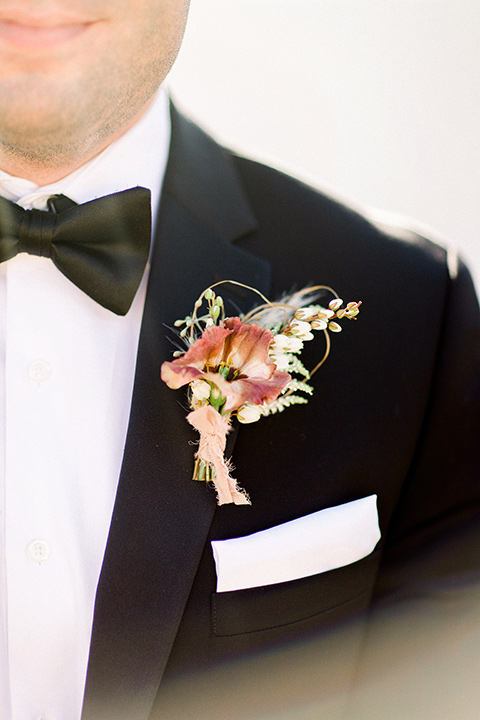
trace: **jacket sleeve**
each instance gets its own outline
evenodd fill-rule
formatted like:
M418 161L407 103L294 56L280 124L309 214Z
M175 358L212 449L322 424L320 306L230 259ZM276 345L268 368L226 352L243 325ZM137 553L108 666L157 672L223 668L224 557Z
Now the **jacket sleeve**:
M480 324L477 300L469 272L460 264L451 276L429 405L416 453L391 525L376 587L375 603L371 614L348 717L357 720L421 720L449 720L454 717L477 718L480 698L477 679L480 671L480 475Z
M378 580L376 593L379 603L430 592L444 583L449 585L475 582L480 575L480 317L477 299L470 274L460 261L450 269L450 286L445 305L435 371L427 411L410 470L389 529L383 561Z

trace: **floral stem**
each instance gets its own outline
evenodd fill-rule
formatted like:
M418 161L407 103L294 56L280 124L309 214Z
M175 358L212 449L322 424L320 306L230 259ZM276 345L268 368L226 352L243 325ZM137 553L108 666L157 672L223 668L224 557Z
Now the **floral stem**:
M308 382L316 371L321 367L328 357L330 352L331 344L330 336L327 330L323 330L326 340L326 349L323 357L317 364L309 374L306 380Z
M317 364L309 373L307 377L305 378L305 382L308 382L314 374L324 363L328 357L330 353L331 345L331 340L328 331L324 329L324 333L326 341L326 348L323 356L321 360ZM293 388L284 393L283 397L286 397L290 395L294 392Z

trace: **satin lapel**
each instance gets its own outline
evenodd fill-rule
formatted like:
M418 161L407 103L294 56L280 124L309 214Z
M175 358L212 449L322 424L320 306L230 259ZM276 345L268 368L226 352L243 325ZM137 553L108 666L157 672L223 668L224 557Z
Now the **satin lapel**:
M168 390L159 379L160 364L171 357L173 346L167 337L174 320L189 313L196 298L216 278L231 278L254 286L268 294L269 265L232 246L231 239L254 229L254 221L234 177L228 158L208 138L174 114L172 149L165 184L140 341L134 392L124 460L102 572L97 595L83 716L83 720L147 720L186 603L216 505L214 493L203 484L191 481L195 435L186 421L185 392ZM208 161L208 181L202 174ZM242 305L241 297L232 299Z

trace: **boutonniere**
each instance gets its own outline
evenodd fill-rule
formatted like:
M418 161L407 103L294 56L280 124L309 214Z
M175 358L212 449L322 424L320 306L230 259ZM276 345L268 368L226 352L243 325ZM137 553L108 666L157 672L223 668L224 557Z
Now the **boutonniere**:
M251 423L271 414L280 412L293 405L306 403L314 388L309 383L312 376L325 361L330 351L330 333L341 332L341 319L354 319L358 315L360 302L349 302L345 307L334 291L324 286L314 286L284 297L278 302L271 302L255 289L232 281L224 281L250 289L262 299L261 304L245 315L226 317L222 298L213 289L223 283L217 283L205 290L195 304L191 315L174 323L186 345L186 350L176 352L174 361L162 363L161 378L173 390L189 384L189 401L191 410L186 419L199 433L200 437L194 465L194 479L212 482L216 489L218 503L251 504L248 496L231 476L232 467L224 455L227 436L234 416L242 423ZM315 331L324 332L326 343L324 355L312 370L306 370L299 357L305 342L313 340ZM330 293L333 298L326 307L315 303L322 291ZM205 303L206 311L200 316L200 310Z

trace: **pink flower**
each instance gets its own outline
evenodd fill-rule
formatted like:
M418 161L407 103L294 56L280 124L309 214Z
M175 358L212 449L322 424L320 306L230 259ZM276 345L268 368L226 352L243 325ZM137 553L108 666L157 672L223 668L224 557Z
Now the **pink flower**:
M278 370L275 364L268 358L268 351L273 335L271 331L259 325L243 323L237 316L226 320L223 325L207 327L202 334L183 356L170 362L164 362L161 369L162 380L171 388L176 389L197 379L203 379L216 386L225 398L225 402L221 409L227 413L236 410L246 402L258 405L274 401L291 378L289 374Z

